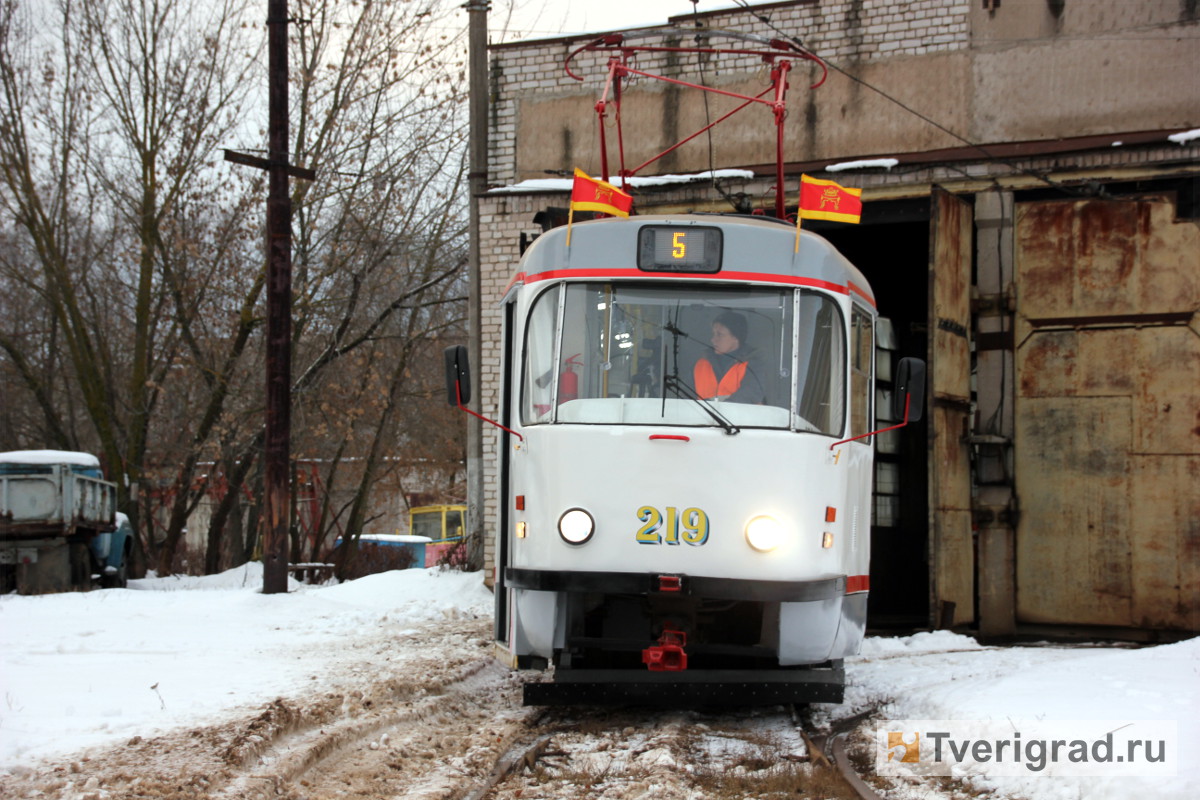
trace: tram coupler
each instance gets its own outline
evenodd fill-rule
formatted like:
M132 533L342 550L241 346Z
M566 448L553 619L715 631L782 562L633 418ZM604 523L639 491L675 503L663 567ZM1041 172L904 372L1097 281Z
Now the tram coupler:
M687 655L684 649L686 642L686 636L685 632L668 629L664 629L656 645L642 651L642 660L650 671L681 671L687 669Z

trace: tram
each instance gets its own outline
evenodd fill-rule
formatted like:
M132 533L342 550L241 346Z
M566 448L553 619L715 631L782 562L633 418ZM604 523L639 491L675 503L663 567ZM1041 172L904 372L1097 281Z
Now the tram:
M515 668L554 668L552 680L526 684L525 703L533 705L612 703L686 704L841 702L844 682L841 660L859 650L867 614L875 391L876 299L863 275L821 236L767 217L687 214L604 219L551 230L533 241L504 297L503 361L498 414L498 517L495 521L497 651ZM906 358L894 369L891 420L918 419L923 405L924 362ZM465 347L447 349L447 388L451 402L466 403L470 382Z

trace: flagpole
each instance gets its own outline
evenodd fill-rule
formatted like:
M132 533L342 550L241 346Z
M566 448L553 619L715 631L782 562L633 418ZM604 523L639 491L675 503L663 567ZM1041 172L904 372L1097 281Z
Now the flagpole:
M573 202L569 204L569 210L567 231L566 240L566 246L569 250L571 243L571 228L573 220Z
M805 181L806 175L802 173L800 180L797 208L796 214L797 218L796 235L794 247L794 255L799 253L804 205L804 199Z

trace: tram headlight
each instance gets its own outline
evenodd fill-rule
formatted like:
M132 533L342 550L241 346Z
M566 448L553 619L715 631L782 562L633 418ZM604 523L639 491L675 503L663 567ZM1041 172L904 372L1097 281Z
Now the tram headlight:
M558 521L558 530L562 538L569 543L578 545L587 542L594 532L595 527L593 517L586 511L579 508L572 508L565 512Z
M782 525L772 517L763 515L755 517L746 524L745 531L746 540L751 547L762 552L768 552L775 549L783 542L784 530Z

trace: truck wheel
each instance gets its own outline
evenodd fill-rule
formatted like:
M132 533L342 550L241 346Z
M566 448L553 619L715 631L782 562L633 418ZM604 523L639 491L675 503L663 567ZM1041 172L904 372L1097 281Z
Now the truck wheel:
M71 582L71 588L80 591L89 591L92 587L92 578L90 552L87 543L69 543L69 555Z
M117 572L111 575L104 574L101 579L101 584L103 588L127 588L128 572L127 566L128 560L126 555L122 560Z

